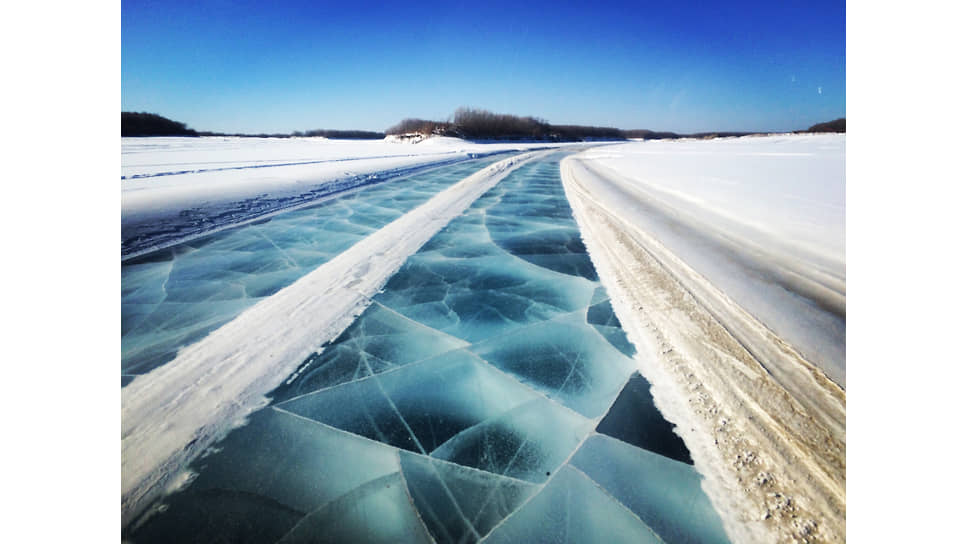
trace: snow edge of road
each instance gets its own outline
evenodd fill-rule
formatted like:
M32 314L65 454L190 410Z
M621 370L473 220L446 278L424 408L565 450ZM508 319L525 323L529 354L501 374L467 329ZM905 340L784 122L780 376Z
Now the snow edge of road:
M128 526L158 498L191 480L187 465L234 428L244 425L248 416L271 402L265 395L294 372L303 361L321 345L334 339L366 309L372 297L414 252L494 185L519 167L549 151L520 154L488 166L448 188L267 299L260 302L198 342L181 350L173 361L133 380L121 393L122 489L122 527Z
M808 542L841 542L845 534L845 438L842 429L832 428L807 407L799 406L689 288L688 270L669 266L673 255L662 253L655 240L640 248L641 238L649 236L615 217L588 192L573 164L579 160L573 156L561 162L562 181L589 255L612 301L614 311L640 356L635 357L641 373L647 378L657 407L687 444L698 471L703 475L703 485L733 542L769 542L793 540ZM844 397L829 399L843 411ZM831 381L823 395L839 391Z

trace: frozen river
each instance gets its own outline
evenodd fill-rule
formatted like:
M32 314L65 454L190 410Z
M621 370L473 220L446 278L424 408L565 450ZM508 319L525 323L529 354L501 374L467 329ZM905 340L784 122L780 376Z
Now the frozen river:
M135 377L171 360L179 349L200 339L260 300L271 295L449 186L503 157L495 156L436 167L416 174L397 176L386 181L339 194L323 203L267 218L261 221L202 237L123 262L121 268L122 360L121 369L123 386Z
M417 153L390 154L419 147L381 142L349 146L362 156L341 158L322 142L164 142L157 154L138 142L125 170L123 216L154 229L152 213L178 222L240 206L257 217L226 216L186 239L154 251L135 251L122 261L122 537L133 542L358 542L591 541L684 542L773 541L792 536L839 542L845 526L845 373L844 136L781 135L762 138L625 143L561 149L467 148L459 141L439 141ZM295 194L313 197L307 204L263 211L251 201L273 208ZM356 161L365 175L344 177L335 165ZM219 202L205 200L229 187Z
M127 527L124 536L134 542L209 542L221 540L267 542L522 542L527 540L637 542L727 542L723 525L704 492L686 446L654 406L647 381L637 372L635 358L647 358L628 342L588 256L561 185L558 153L528 162L495 185L406 260L358 318L336 340L326 341L269 395L271 402L190 466L194 480L150 509L154 514ZM407 204L386 212L387 202L420 200L412 194L399 195L388 185L370 190L372 201L352 200L279 215L269 222L221 234L228 253L252 243L248 251L292 275L279 274L274 287L299 273L288 261L309 252L317 264L338 249L293 251L321 244L338 244L336 233L349 232L350 242L405 211ZM198 270L224 270L217 240L185 252L215 259ZM248 272L233 271L233 281L246 281Z

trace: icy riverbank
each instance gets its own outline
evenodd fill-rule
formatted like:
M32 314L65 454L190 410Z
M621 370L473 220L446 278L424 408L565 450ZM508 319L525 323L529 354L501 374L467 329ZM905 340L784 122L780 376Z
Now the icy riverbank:
M562 177L592 261L612 297L617 317L640 353L655 355L640 361L640 370L652 384L656 405L677 427L705 479L704 487L721 513L732 541L842 542L845 539L846 426L845 393L798 350L796 334L793 341L782 333L791 329L775 328L776 317L788 316L795 304L811 305L816 313L836 321L838 304L818 304L824 296L835 302L846 291L822 274L837 274L837 244L810 244L793 229L758 228L744 220L756 217L755 205L732 207L722 204L729 200L701 182L669 182L680 194L651 183L647 162L666 166L683 158L646 154L643 150L660 151L646 143L602 148L562 161ZM824 273L794 277L802 291L784 299L781 293L792 289L763 290L757 286L782 283L784 273L776 271L777 264L791 262L783 257L791 243L804 242L786 255L796 257L798 270ZM696 164L681 171L683 176L703 167L704 146L721 150L722 142L685 142L682 149ZM802 338L822 338L828 346L837 347L837 337L811 323L801 323ZM750 142L730 143L751 152L758 146L783 144L783 138L748 139ZM773 314L748 303L758 297L775 305ZM609 159L622 173L597 163ZM733 154L732 161L742 163L750 155ZM764 171L748 164L752 177ZM777 240L770 233L782 233L789 239ZM836 180L828 182L836 195ZM812 144L830 143L819 137ZM715 160L704 167L717 168Z
M597 148L581 154L581 166L597 177L611 181L597 188L611 196L610 209L648 232L692 268L781 337L840 386L846 388L845 353L846 292L845 255L845 135L788 135L699 141L691 140L632 143Z

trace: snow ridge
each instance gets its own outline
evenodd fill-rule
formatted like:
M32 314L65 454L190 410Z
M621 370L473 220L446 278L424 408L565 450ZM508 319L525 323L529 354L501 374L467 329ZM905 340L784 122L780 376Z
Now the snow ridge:
M845 393L785 343L623 213L623 207L606 188L608 181L582 166L581 158L573 157L562 161L562 180L593 263L612 300L615 313L641 357L636 357L643 375L650 381L656 405L684 440L704 480L703 487L721 516L733 542L838 542L845 538Z

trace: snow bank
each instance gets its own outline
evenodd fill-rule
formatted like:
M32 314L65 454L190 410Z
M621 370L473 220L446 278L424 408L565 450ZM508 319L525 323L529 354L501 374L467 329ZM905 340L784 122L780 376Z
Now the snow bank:
M278 138L165 137L161 138L122 138L122 163L121 167L123 212L135 213L147 206L158 209L164 206L180 206L218 196L233 198L322 181L348 172L360 174L469 156L547 147L555 144L476 144L453 138L430 138L415 146L387 140L331 140L323 138Z
M181 351L174 361L134 380L122 392L122 525L126 525L166 490L188 481L184 470L189 462L233 428L244 423L247 416L270 402L265 396L295 370L320 345L337 337L369 304L369 299L412 253L488 189L538 153L531 153L500 161L446 189L427 202L373 234L289 286L252 307L196 344Z
M842 387L846 387L845 348L846 289L845 262L845 135L789 135L703 141L690 140L638 142L597 148L580 154L581 164L591 175L610 180L601 190L622 193L613 199L613 209L651 234L691 267L773 330Z
M845 134L795 135L702 140L649 141L597 148L584 154L584 158L632 179L652 196L682 207L689 206L707 216L719 228L739 233L755 231L767 242L826 260L833 271L843 274L845 247Z
M338 140L321 138L163 137L123 137L121 141L122 166L121 171L122 180L214 170L380 158L393 158L461 152L472 153L492 153L496 151L526 150L557 144L478 144L454 138L434 137L423 140L419 146L408 145L407 141L396 141L389 137L384 140Z
M819 312L836 315L836 308L822 308L801 294L783 299L781 281L802 289L814 279L782 276L798 265L804 270L830 264L815 253L791 265L782 254L782 241L771 240L768 229L757 233L742 221L749 206L727 206L728 198L700 183L666 181L672 189L656 189L635 165L651 160L675 162L683 157L629 157L622 150L645 143L592 150L562 162L562 179L592 261L611 298L617 317L641 356L637 358L642 374L649 380L657 407L682 436L704 480L703 487L722 516L730 537L737 542L807 541L812 542L842 542L845 536L846 416L844 391L795 350L781 332L766 325L764 318L795 311L794 299L805 300ZM748 302L756 297L779 305L773 314L749 310ZM805 323L806 334L834 343L830 335ZM739 143L754 148L784 138ZM603 166L599 161L624 167L623 174ZM754 236L765 245L752 249L748 236ZM751 163L746 176L765 174ZM723 142L687 142L688 146L719 145ZM758 156L751 153L730 158L739 162ZM670 195L692 184L691 189L680 195Z

